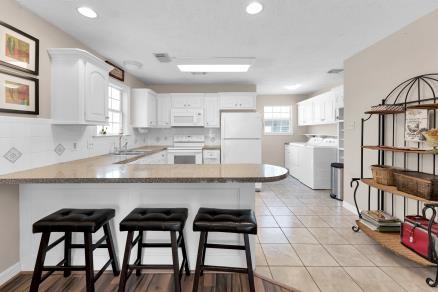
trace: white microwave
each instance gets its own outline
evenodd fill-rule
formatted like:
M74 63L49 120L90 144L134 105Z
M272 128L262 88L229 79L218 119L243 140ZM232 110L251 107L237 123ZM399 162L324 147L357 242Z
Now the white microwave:
M204 116L203 109L172 109L171 112L171 126L174 127L203 127L204 125Z

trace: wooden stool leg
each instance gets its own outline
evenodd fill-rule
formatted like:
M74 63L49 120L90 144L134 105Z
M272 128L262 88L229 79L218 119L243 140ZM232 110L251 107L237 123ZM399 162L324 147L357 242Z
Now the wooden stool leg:
M119 287L119 292L124 292L127 280L128 272L128 267L131 253L133 236L134 231L129 231L128 233L126 242L124 255L122 267L122 271L120 276Z
M143 231L139 231L139 240L137 244L137 259L138 265L141 265L142 261L142 248L144 232ZM136 271L136 275L139 276L141 275L141 269L137 269Z
M179 268L178 249L176 231L171 231L170 233L171 237L172 255L173 260L174 280L174 291L176 292L180 292L181 288L179 276Z
M206 232L201 232L200 236L200 240L199 242L197 260L195 274L194 280L193 287L192 291L195 292L199 291L198 290L202 262L204 246L206 242Z
M71 249L72 237L72 233L70 232L65 232L64 251L64 256L65 262L64 266L67 267L71 267ZM64 277L67 277L71 275L71 271L64 271Z
M246 257L248 273L248 278L249 282L250 292L255 292L254 276L253 271L251 255L249 239L249 235L248 234L244 234L244 238L245 248Z
M205 262L206 252L207 245L206 247L208 240L208 232L205 232L205 242L203 248L202 266L204 266ZM202 269L200 275L203 276L203 272L204 272Z
M41 277L42 275L45 258L50 237L50 233L46 232L47 233L43 233L41 239L38 253L32 278L31 286L29 291L32 292L37 292L41 281Z
M106 243L107 241L109 255L112 260L112 263L111 263L114 277L115 276L119 276L120 272L119 264L116 252L115 253L114 243L111 230L109 223L107 223L102 227L104 228L104 232L107 238Z
M89 292L94 292L94 270L93 259L92 234L89 232L85 232L84 235L85 258L86 268L86 291Z
M185 264L184 266L187 277L188 276L190 275L190 272L188 260L186 249L185 241L184 236L182 231L181 234L181 244L183 259L185 259Z

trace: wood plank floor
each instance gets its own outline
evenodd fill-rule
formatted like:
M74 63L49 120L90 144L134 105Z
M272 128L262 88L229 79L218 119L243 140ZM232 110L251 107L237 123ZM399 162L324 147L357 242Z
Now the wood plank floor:
M247 279L247 275L241 274L219 273L206 273L201 280L199 292L242 292L249 291ZM126 292L141 291L168 292L174 291L173 286L173 275L169 273L155 273L153 274L143 274L138 277L133 274L128 281ZM62 274L54 274L41 284L40 291L51 291L49 292L65 291L80 292L85 291L85 276L82 274L73 274L69 278L64 278ZM32 274L22 273L0 288L0 292L15 292L28 291ZM256 289L257 292L283 292L298 291L280 285L262 277L256 275L255 279ZM108 292L117 291L119 279L119 277L115 277L110 273L104 273L96 283L96 292ZM193 283L193 274L188 277L183 276L182 285L183 291L191 291Z

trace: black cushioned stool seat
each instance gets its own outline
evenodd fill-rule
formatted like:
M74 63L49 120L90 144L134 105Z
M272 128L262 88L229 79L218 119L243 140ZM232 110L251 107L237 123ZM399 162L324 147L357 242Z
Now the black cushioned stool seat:
M216 232L235 233L257 234L257 224L254 212L249 209L222 209L204 208L200 208L193 222L193 230L196 231Z
M248 274L249 287L251 292L255 291L254 277L251 256L249 238L249 234L257 234L257 224L254 212L249 209L226 209L204 208L200 208L193 222L193 231L201 231L198 251L196 269L193 287L193 292L197 292L199 284L199 279L203 274L203 270L233 272L244 273ZM206 248L244 250L246 256L247 268L241 268L214 266L205 265ZM209 232L238 233L243 234L244 240L244 245L209 244L207 241Z
M188 215L188 209L184 208L136 208L121 221L120 226L120 231L128 231L123 262L121 275L119 285L119 292L125 291L126 281L135 269L137 276L141 274L141 269L172 269L174 274L174 291L181 292L181 282L183 268L188 276L190 274L183 232ZM163 247L170 247L172 251L172 265L148 265L142 263L142 248L161 248ZM171 243L146 243L144 233L148 231L170 231ZM131 250L137 244L137 257L134 263L130 265ZM178 256L178 250L181 246L183 259L180 268ZM134 240L134 232L138 232L137 236Z
M33 224L33 233L42 233L41 240L31 284L30 291L37 292L41 283L51 275L54 271L64 271L64 277L69 277L72 271L85 271L86 275L86 292L95 292L94 284L107 268L111 264L114 276L120 275L120 271L115 250L109 221L115 216L115 209L61 209L47 216ZM46 253L61 242L64 242L64 259L54 266L44 266ZM100 271L95 276L93 261L93 251L97 248L103 248L108 249L109 259ZM85 249L85 266L73 266L71 263L71 250L74 248L81 248ZM79 232L84 234L84 244L78 244L72 243L72 232ZM101 228L103 228L104 236L93 244L92 235ZM50 236L52 232L61 232L65 234L62 237L49 244ZM47 272L42 276L43 271Z
M154 231L183 231L188 215L188 210L184 208L135 208L128 216L124 218L120 224L120 231L137 231L141 230Z
M73 232L90 232L94 233L115 216L115 209L62 209L45 217L33 224L33 233L52 232L64 232L68 231Z

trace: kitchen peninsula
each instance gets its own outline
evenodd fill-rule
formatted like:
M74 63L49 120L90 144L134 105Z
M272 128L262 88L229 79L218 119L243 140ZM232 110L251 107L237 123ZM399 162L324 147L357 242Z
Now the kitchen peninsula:
M184 207L189 209L189 216L185 230L187 243L190 268L194 269L199 234L192 232L192 222L199 207L234 208L255 208L254 183L279 181L287 177L287 170L276 166L259 164L175 165L159 165L129 164L137 159L160 151L160 147L142 148L143 154L131 155L106 155L52 165L6 175L0 176L0 184L18 184L20 191L20 262L22 271L33 271L40 234L32 234L32 224L39 219L61 208L115 208L116 218L112 221L118 256L122 257L126 234L118 231L118 224L131 210L139 206L160 207ZM209 264L222 265L245 266L244 253L225 250L213 250L208 258ZM172 255L168 249L156 249L145 254L145 261L152 263L169 263ZM233 244L237 244L240 239L235 235L212 234L211 240ZM47 254L47 263L57 263L62 256L62 246ZM147 234L148 240L169 240L169 233L152 232ZM96 267L102 266L106 261L106 251L96 251L95 256ZM81 263L83 258L82 250L74 250L72 256L74 262ZM82 242L82 236L78 235L73 237L74 242ZM251 241L254 250L255 237Z

